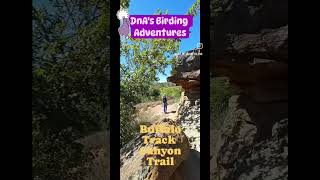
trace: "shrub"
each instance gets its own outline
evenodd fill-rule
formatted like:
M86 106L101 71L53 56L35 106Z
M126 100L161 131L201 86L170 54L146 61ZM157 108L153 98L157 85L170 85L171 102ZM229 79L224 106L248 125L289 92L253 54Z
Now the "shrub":
M211 118L211 122L214 128L219 128L222 124L225 112L227 111L228 103L228 101L232 94L232 90L225 79L223 79L214 78L210 80L210 102Z
M32 165L33 179L41 180L82 179L87 170L87 161L90 155L83 151L82 145L75 142L76 139L87 135L95 131L106 130L109 126L109 30L109 1L72 1L50 0L43 4L38 1L33 2L32 11L32 151ZM70 19L75 20L70 24ZM74 7L70 9L65 7ZM87 13L92 11L96 13Z
M133 103L127 101L126 102L127 98L121 97L120 100L120 148L121 148L132 139L132 138L136 132L135 131L134 124L132 123L133 121L134 108Z
M82 180L86 174L88 172L89 168L88 164L92 157L89 152L84 152L81 144L74 142L79 136L70 128L63 130L56 134L50 134L45 137L39 138L33 137L39 141L33 141L32 147L33 149L32 163L32 167L33 179L42 180L72 179Z
M174 101L178 101L180 98L182 91L182 87L180 86L172 86L168 87L164 87L160 88L160 93L162 98L163 95L166 95L168 97L172 97L176 100Z
M159 98L161 93L159 89L155 88L151 88L150 93L151 99L155 100Z

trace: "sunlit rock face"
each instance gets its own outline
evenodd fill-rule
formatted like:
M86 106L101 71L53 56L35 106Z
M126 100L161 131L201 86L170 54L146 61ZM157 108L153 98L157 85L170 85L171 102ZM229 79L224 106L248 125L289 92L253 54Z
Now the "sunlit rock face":
M177 121L181 126L189 140L192 149L200 152L200 55L197 55L198 50L191 50L182 55L178 56L177 64L173 67L173 71L172 76L168 77L168 81L169 81L183 87L184 91L181 97L179 106L178 113Z

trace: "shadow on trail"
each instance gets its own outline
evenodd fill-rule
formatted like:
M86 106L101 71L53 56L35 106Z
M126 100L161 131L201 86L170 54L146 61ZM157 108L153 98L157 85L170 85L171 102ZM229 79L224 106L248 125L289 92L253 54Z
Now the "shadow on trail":
M172 111L171 112L167 112L164 114L176 113L176 111Z

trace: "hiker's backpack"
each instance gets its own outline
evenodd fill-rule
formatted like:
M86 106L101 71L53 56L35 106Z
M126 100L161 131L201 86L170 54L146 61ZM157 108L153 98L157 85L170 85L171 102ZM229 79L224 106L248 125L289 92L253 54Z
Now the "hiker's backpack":
M167 103L167 99L164 95L163 99L163 103Z

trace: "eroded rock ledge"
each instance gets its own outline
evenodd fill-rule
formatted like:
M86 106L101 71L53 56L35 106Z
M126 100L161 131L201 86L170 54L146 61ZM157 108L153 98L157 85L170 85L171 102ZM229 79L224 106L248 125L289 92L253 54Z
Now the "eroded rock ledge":
M182 177L183 173L179 172L177 169L182 165L184 161L188 159L190 150L188 140L183 132L178 134L151 133L145 134L140 135L130 142L125 147L121 149L120 153L121 157L120 161L121 163L121 180L176 180L177 178L172 177ZM171 149L180 148L181 150L181 155L175 155L174 157L175 161L173 166L148 166L146 158L152 156L140 155L138 150L142 147L149 148L173 148ZM142 136L156 137L160 137L162 138L167 137L170 135L177 139L177 144L159 144L161 145L149 144L145 145L143 142ZM167 126L171 125L178 126L177 123L172 120L168 119L163 119L155 123L154 125L162 125ZM154 158L160 158L159 155L155 155ZM166 156L161 158L166 158Z
M261 1L227 0L223 3L223 12L212 19L211 34L211 71L213 77L228 77L230 84L236 91L230 99L227 113L222 126L211 132L211 161L211 179L216 180L241 179L245 180L262 179L288 179L288 173L288 70L288 0L265 0Z
M178 62L174 67L172 76L168 77L168 81L172 82L179 86L181 86L184 90L180 100L178 112L177 121L180 124L189 140L192 149L196 150L196 151L200 152L200 55L187 55L193 53L197 53L196 49L186 52L186 55L180 55L178 58Z

